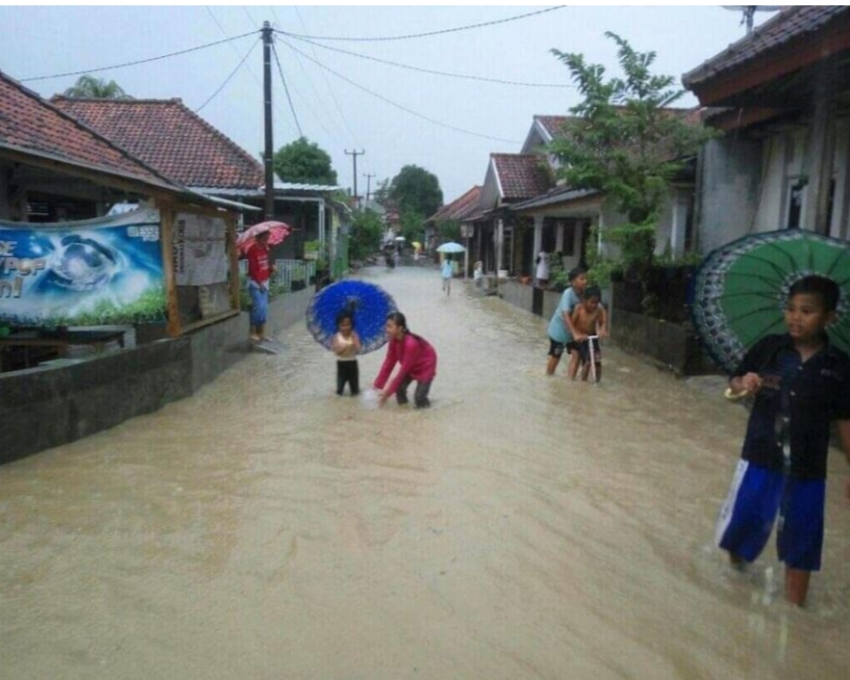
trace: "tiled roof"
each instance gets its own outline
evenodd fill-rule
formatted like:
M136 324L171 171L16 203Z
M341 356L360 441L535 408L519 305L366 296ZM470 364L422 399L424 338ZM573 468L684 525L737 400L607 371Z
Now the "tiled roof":
M103 172L132 178L171 189L180 189L119 147L44 100L37 94L0 71L0 145L53 158L76 165L84 166Z
M542 156L531 154L512 154L492 153L491 158L501 191L501 197L505 200L527 199L546 192L552 184L549 173L546 168L545 160Z
M185 106L180 99L160 100L107 100L75 99L56 96L51 100L55 105L76 118L166 175L188 186L211 188L256 188L264 184L264 173L262 165L234 142Z
M562 135L564 125L573 120L577 120L577 116L563 116L541 115L535 115L534 119L540 123L550 137L554 139Z
M445 220L462 220L468 217L478 209L478 204L482 187L475 185L456 200L444 206L428 219L427 222L435 222Z
M774 17L755 29L751 34L732 44L725 50L684 75L681 82L689 89L709 79L780 47L792 41L805 41L811 39L811 34L822 29L837 17L848 11L848 6L800 6L788 7Z

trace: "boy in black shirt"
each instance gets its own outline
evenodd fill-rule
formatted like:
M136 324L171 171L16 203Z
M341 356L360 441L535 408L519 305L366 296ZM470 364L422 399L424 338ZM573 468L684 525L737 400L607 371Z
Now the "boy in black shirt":
M806 600L811 572L820 569L824 519L825 483L831 420L836 420L842 447L850 463L850 360L845 353L830 344L825 329L835 318L840 288L826 277L808 276L796 282L791 288L784 318L788 334L766 336L749 350L729 383L734 393L748 392L755 396L742 453L729 495L718 520L717 544L729 552L732 563L739 566L756 559L766 545L778 512L777 547L779 559L785 563L785 593L788 600L801 607ZM850 477L845 491L850 500Z

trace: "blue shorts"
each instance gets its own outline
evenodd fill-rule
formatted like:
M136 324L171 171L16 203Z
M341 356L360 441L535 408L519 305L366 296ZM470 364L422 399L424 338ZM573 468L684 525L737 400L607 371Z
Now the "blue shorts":
M781 473L740 460L727 499L722 508L717 522L716 539L718 546L751 563L760 555L768 541L778 514L777 543L778 558L790 568L807 571L820 571L824 529L825 479L797 479L785 476Z
M252 305L250 316L250 324L254 326L264 325L267 319L268 303L268 299L269 295L268 290L257 286L253 284L248 284L248 290L251 297Z

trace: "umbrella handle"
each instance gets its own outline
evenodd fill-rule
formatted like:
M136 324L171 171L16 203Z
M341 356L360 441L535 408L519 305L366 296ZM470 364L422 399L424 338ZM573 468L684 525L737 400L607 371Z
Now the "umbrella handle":
M729 401L736 402L741 400L750 395L750 390L745 390L738 393L734 393L731 388L727 388L724 393L724 397Z

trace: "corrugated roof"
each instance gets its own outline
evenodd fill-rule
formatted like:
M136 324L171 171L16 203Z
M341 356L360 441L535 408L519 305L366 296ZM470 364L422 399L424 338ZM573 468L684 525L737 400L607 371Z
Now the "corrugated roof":
M686 88L691 89L705 81L731 70L793 41L805 41L811 39L811 34L820 31L828 24L847 12L850 7L824 5L822 6L801 6L789 7L754 30L751 34L732 44L726 49L694 69L683 75L682 82Z
M43 99L35 93L0 71L0 146L62 161L106 173L138 180L144 183L179 191L183 190L119 146Z
M557 187L542 195L510 206L512 210L520 211L522 210L569 202L600 194L601 192L591 189L572 189L566 186Z
M124 100L78 99L55 96L51 101L55 105L169 177L189 186L228 188L255 188L264 182L263 167L258 161L221 132L185 106L180 99L156 100Z

